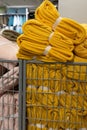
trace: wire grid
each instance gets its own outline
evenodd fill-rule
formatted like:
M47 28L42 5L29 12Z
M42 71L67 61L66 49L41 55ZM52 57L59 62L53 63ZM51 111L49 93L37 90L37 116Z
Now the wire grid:
M0 130L21 130L21 127L20 122L22 122L18 120L21 118L20 112L22 111L19 112L19 103L21 107L21 105L19 101L19 92L20 94L19 85L19 75L20 77L19 70L20 62L18 61L2 60L0 60ZM19 116L20 114L20 118Z
M27 129L28 130L87 130L87 80L87 63L47 63L36 61L24 61L24 69L23 77L24 81L23 92L23 106L25 106L23 114L23 130Z

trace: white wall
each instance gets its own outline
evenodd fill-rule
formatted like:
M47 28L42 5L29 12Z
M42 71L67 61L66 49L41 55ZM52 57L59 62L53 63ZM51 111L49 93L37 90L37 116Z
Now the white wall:
M61 17L68 17L73 19L81 23L87 23L87 0L59 0L59 2L58 9L61 15Z
M0 2L0 5L1 3L6 6L27 6L32 8L32 7L35 7L35 8L38 7L42 1L42 0L2 0L2 2ZM1 0L0 0L1 1Z

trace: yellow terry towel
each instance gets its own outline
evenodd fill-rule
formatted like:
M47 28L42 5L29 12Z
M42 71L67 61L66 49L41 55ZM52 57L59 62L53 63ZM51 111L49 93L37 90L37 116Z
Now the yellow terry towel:
M73 129L71 130L76 129L87 128L86 118L85 117L83 118L79 116L76 117L75 114L76 116L76 111L74 110L68 111L70 110L65 110L61 108L60 107L59 111L55 110L51 111L53 110L49 110L49 114L52 114L53 113L53 116L52 115L51 119L46 118L48 119L47 120L46 124L40 122L38 123L33 124L35 123L28 124L27 130L61 130L65 129L69 130L67 129ZM55 121L53 117L54 116L56 117L56 119Z
M75 44L79 44L84 41L86 33L84 28L76 21L72 19L64 17L61 17L60 14L54 5L48 0L44 0L39 7L38 6L35 12L35 18L41 22L51 27L54 30L58 30L56 31L60 32L70 38L74 43Z
M26 92L27 92L26 97L27 113L27 117L29 121L29 123L33 123L33 124L37 123L41 123L45 125L47 124L47 116L50 120L50 115L47 115L48 109L53 109L52 106L53 108L53 103L56 108L58 105L58 99L57 95L55 95L51 92L52 91L48 89L48 90L41 88L35 90L35 88L28 86ZM32 94L32 95L30 94L31 92ZM33 101L37 100L36 101L36 102ZM49 123L49 120L48 121Z
M44 86L44 87L49 89L53 92L56 92L64 90L66 88L67 90L67 86L62 85L63 77L63 76L60 69L56 69L54 65L54 70L52 67L51 69L51 64L49 67L49 63L48 66L44 64L45 65L41 66L37 64L28 64L27 67L27 76L26 74L27 78L27 84L30 85L30 84L36 86L41 87L39 86Z
M64 89L64 91L69 93L78 92L80 93L79 90L80 92L80 88L81 84L77 81L70 79L72 78L67 78L65 75L61 80L61 87L63 91ZM67 70L66 69L66 71L67 71Z
M83 26L86 31L86 39L87 37L87 23L82 23L81 26Z
M36 124L28 124L27 129L28 130L51 130L49 129L42 124L38 123Z
M82 58L86 58L87 60L87 24L81 24L84 28L86 31L86 37L84 41L80 44L75 46L74 51L75 55L76 55Z
M78 70L81 69L77 66L75 66L75 70L73 70L73 66L69 66L69 70L70 72L68 72L66 67L64 66L60 66L60 69L59 66L56 66L56 67L52 65L47 64L49 65L47 65L43 64L45 65L35 64L28 64L27 67L27 85L31 85L39 87L42 86L46 89L48 88L49 89L53 92L57 93L55 94L60 94L58 93L63 91L68 92L74 92L72 91L82 93L82 90L84 94L85 88L85 84L83 84L84 86L82 87L80 82L78 82L79 79L79 73L81 74L82 77L83 71L82 74L79 72L82 70ZM78 78L78 80L77 81L73 80L75 77ZM77 73L72 71L76 71L77 68L78 72ZM84 75L86 74L84 69ZM73 72L75 76L74 78L73 76ZM70 70L71 68L71 71Z
M23 52L24 54L24 50L26 55L26 52L33 55L38 56L42 56L46 57L46 61L49 61L49 59L51 56L53 60L62 61L66 62L67 61L71 61L73 58L73 52L72 52L74 48L74 46L71 40L60 33L55 31L56 32L52 32L50 27L47 26L34 19L30 20L28 20L23 26L23 30L24 34L22 34L22 35L18 37L17 42L22 53ZM17 55L18 58L21 58L19 57L20 55L20 50ZM26 60L26 56L25 54L25 58ZM44 58L40 59L43 60L43 59Z
M86 101L87 101L87 83L85 82L81 82L78 90L78 93L83 95Z
M38 89L34 87L35 88L31 87L29 86L31 85L29 85L26 90L27 94L26 95L26 103L32 106L33 105L34 107L35 103L37 106L37 104L42 106L45 107L49 108L56 107L57 107L59 103L58 104L59 100L58 102L59 98L57 95L57 94L54 93L49 89L45 87L43 87L43 86L38 88Z
M31 127L34 124L36 124L36 126L38 126L37 124L44 126L42 127L45 128L49 128L47 129L54 128L52 129L60 128L64 129L73 128L73 129L75 128L79 129L80 128L86 128L87 126L86 120L87 118L87 103L83 96L76 94L75 95L65 94L67 93L63 94L57 95L51 92L51 90L43 88L36 89L36 95L35 92L35 88L28 87L27 90L27 101L26 99L27 107L27 118ZM32 90L32 96L29 95L29 94ZM33 102L33 101L35 98L37 99L36 102ZM36 97L33 97L34 96ZM32 103L31 101L32 100Z
M87 60L87 39L84 39L86 40L82 43L76 46L75 45L74 51L75 55L76 55L82 58L86 58Z
M58 118L60 122L59 127L59 128L66 129L72 129L70 130L74 129L72 130L76 129L79 130L81 128L87 128L87 125L85 116L81 117L82 116L78 116L78 110L74 109L68 109L60 108L59 111L60 115L59 113L59 118Z
M75 55L74 57L74 61L68 64L66 64L66 67L62 69L62 74L66 77L72 79L74 79L80 82L83 81L87 82L87 59L83 58L81 58Z
M70 110L71 109L77 110L77 115L82 116L87 116L87 101L85 99L86 96L84 95L82 95L78 93L70 94L65 93L60 95L59 94L58 98L60 106L61 106L66 109L66 108Z

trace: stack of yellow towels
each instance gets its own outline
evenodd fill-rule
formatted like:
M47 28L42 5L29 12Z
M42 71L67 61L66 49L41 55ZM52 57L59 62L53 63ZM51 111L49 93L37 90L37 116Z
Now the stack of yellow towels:
M44 0L40 6L36 9L35 14L35 18L41 22L49 26L54 30L56 30L61 33L70 38L74 43L74 44L78 44L84 41L85 33L85 31L80 24L76 21L72 19L64 17L61 17L60 13L59 13L52 3L48 0Z
M17 42L19 47L19 50L16 56L20 59L33 60L31 59L42 61L45 63L43 64L34 63L30 64L27 64L27 68L26 72L27 80L26 97L27 115L28 121L27 130L51 130L76 129L87 128L87 122L86 124L87 116L87 79L87 56L86 52L87 44L87 24L81 24L74 20L69 18L61 17L59 12L49 0L44 0L39 7L35 10L35 19L28 20L24 23L22 27L23 33L17 38ZM75 64L77 62L85 62L85 64L80 65L79 63Z
M73 58L73 54L72 52L74 48L73 42L65 36L62 34L56 31L54 33L51 28L39 22L38 20L32 19L33 20L28 20L23 26L23 30L24 34L22 34L22 35L18 37L17 42L20 48L19 53L17 55L19 58L28 59L30 58L31 59L35 56L37 57L35 58L43 61L64 61L62 62L71 61Z

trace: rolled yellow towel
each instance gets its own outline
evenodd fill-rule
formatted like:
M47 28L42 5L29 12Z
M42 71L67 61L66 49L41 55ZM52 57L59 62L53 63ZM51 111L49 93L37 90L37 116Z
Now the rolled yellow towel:
M49 26L54 30L58 30L56 31L60 32L70 38L74 43L75 44L79 44L84 41L85 36L86 34L85 30L78 22L73 19L72 19L65 17L61 17L59 12L53 4L48 0L44 0L39 7L38 6L35 12L35 18L41 22Z

